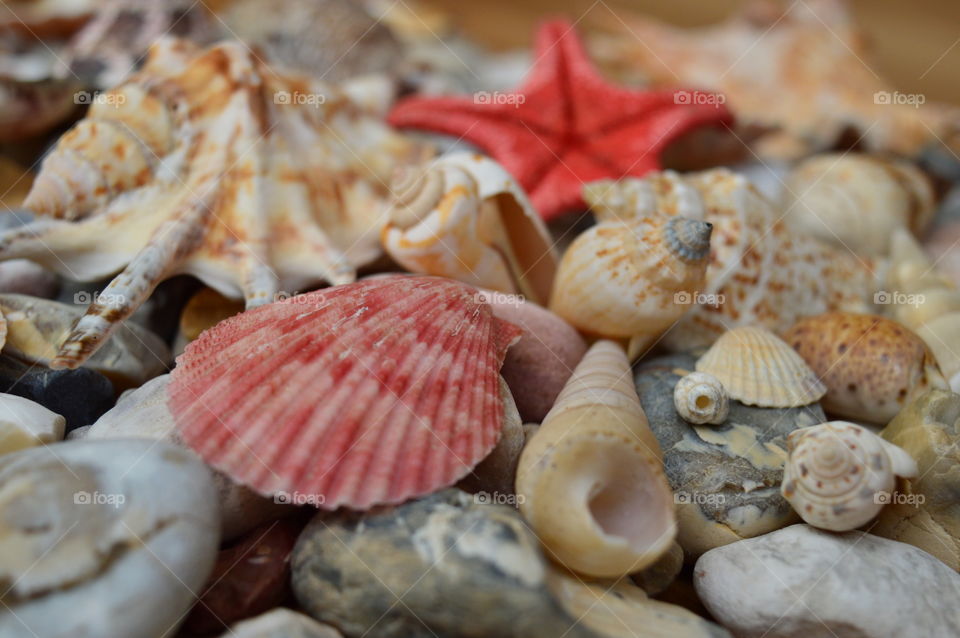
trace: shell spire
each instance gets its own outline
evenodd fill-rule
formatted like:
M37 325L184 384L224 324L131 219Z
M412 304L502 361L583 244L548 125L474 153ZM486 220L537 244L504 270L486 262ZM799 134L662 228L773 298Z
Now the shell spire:
M611 341L600 341L593 345L573 373L550 412L523 451L518 468L516 490L523 498L519 507L555 561L576 572L593 577L616 577L648 567L669 549L676 533L673 496L664 473L659 445L651 431L633 385L629 362L622 348Z

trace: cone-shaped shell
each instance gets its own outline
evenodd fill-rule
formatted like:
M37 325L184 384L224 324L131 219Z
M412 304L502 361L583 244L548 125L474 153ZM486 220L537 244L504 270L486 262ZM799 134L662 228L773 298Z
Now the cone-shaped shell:
M555 282L550 304L551 310L585 333L613 339L634 339L636 346L631 346L631 354L639 354L665 330L693 306L692 300L704 286L712 225L698 220L654 214L650 216L621 221L616 218L602 221L577 237L563 256Z
M769 332L760 328L745 326L728 331L696 362L696 371L710 374L719 380L730 396L748 405L782 408L803 406L818 401L826 392L826 388L800 356L786 342Z
M890 421L905 405L932 388L947 389L948 385L942 375L932 352L917 335L898 322L879 316L836 312L802 319L784 335L784 339L799 353L828 389L820 404L826 412L838 416L883 425Z
M729 413L729 404L727 392L720 381L712 375L702 372L692 372L681 378L677 383L674 389L674 405L681 418L690 423L719 425L725 421Z
M841 421L835 421L794 431L788 438L788 452L781 492L806 523L820 528L835 531L846 531L854 529L872 520L891 499L897 476L912 477L917 475L917 463L905 451L858 425Z
M473 153L452 153L419 168L407 168L395 179L392 188L394 195L381 236L384 248L399 264L416 273L449 277L480 287L524 296L540 304L547 302L557 265L552 238L516 180L493 160Z
M518 469L517 492L520 509L555 561L578 573L595 577L616 577L648 567L670 548L676 532L673 497L664 473L659 445L652 433L633 386L629 363L621 347L610 341L597 341L579 364L552 409L522 452Z
M178 360L169 389L170 403L182 439L210 465L265 495L287 492L328 510L343 506L361 510L382 503L397 503L456 483L495 447L504 421L498 372L507 346L519 337L519 328L494 318L473 287L440 278L393 276L317 291L242 313L215 326L189 345Z

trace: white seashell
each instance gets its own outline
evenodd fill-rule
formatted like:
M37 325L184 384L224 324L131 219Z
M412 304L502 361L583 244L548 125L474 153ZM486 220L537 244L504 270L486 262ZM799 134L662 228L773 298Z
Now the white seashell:
M878 257L887 255L890 247L890 236L896 229L907 229L920 237L932 219L935 209L935 198L931 182L918 168L906 162L857 153L816 155L800 163L786 179L781 204L788 219L798 231L817 237L842 249L852 250L860 255Z
M835 531L853 530L873 519L890 499L896 483L895 476L914 477L918 474L917 463L907 452L858 425L842 421L835 421L794 431L788 438L788 452L781 492L806 523L820 528Z
M62 440L64 436L65 418L30 400L11 394L0 393L0 455L6 454L30 447L34 447Z
M696 424L708 424L719 425L725 421L729 412L729 405L727 392L720 381L712 375L704 372L692 372L679 380L674 389L674 404L679 415L686 421Z
M696 371L710 373L720 381L730 397L749 405L784 408L802 406L818 401L826 392L826 388L800 356L785 342L775 335L761 328L744 326L729 331L719 338L713 345L696 363Z
M478 154L461 152L449 154L418 168L406 168L398 173L391 189L394 194L381 235L383 246L393 259L412 272L453 278L475 286L512 294L521 294L537 303L546 304L557 267L557 259L549 232L516 180L495 161Z

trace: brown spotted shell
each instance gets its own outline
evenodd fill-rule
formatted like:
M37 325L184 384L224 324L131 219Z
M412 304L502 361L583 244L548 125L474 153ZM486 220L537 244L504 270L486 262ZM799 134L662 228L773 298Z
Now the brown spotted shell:
M838 416L885 425L905 404L931 388L948 389L933 354L918 336L900 323L879 316L834 312L801 319L783 337L803 358L828 388L821 404L825 411Z
M895 486L896 476L917 476L917 463L903 450L860 426L842 421L835 421L796 430L788 436L788 456L785 466L781 492L806 523L816 527L836 531L852 530L871 520L890 499Z

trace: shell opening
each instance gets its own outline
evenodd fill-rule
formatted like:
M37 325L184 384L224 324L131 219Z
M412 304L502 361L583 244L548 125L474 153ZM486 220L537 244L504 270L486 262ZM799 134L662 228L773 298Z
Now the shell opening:
M705 395L700 395L696 397L695 402L696 407L701 410L707 410L711 406L712 402L709 396Z

